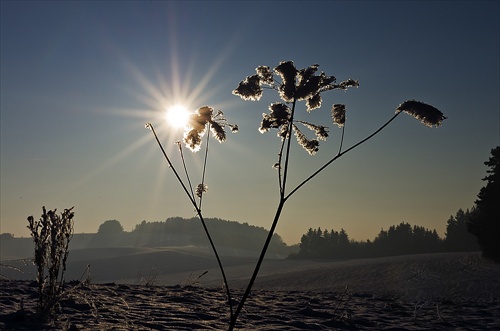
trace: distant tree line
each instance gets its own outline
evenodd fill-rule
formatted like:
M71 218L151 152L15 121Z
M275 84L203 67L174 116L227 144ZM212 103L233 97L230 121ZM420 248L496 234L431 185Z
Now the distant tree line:
M138 238L148 238L147 241L151 243L158 243L171 241L188 236L189 242L195 245L204 245L209 244L199 218L186 219L178 217L172 217L163 222L148 222L144 221L136 226L132 233ZM234 248L253 250L259 250L264 242L268 232L265 228L242 223L214 218L207 218L205 221L213 239L217 246L224 246ZM279 235L275 234L270 245L270 250L277 253L287 251L287 246Z
M398 225L392 226L387 230L382 229L373 241L358 241L350 240L344 228L339 231L331 230L314 229L310 228L307 233L302 236L300 244L300 252L288 256L293 259L330 259L365 258L412 254L433 253L449 251L475 251L480 249L474 237L466 228L471 214L470 210L464 211L460 209L455 216L451 216L447 222L446 237L442 240L435 230L430 230L420 226L412 226L404 221Z
M386 231L382 229L373 241L368 240L359 242L351 240L343 228L338 232L333 230L311 229L301 237L299 253L290 254L290 258L305 259L358 258L410 254L443 252L452 251L472 251L481 250L484 257L500 263L500 202L500 150L500 145L490 151L492 155L484 164L488 167L487 176L482 179L487 182L477 196L474 207L469 211L460 209L455 216L450 216L447 222L445 238L441 239L435 230L429 230L423 227L415 226L403 222L396 226L392 226Z
M207 246L209 243L199 218L186 219L179 217L171 217L164 221L143 221L135 226L131 232L125 232L119 221L115 220L107 220L100 225L97 233L90 243L93 247L134 246L160 247L165 246L185 246L189 245L200 246ZM219 247L248 250L259 250L266 238L268 231L264 228L242 223L214 218L207 218L205 221L213 239ZM270 244L270 252L286 256L290 252L290 248L285 244L279 235L275 234Z

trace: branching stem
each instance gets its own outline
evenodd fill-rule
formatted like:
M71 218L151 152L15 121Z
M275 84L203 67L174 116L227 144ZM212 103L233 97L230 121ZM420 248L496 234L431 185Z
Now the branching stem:
M288 164L290 152L290 146L291 130L289 133L285 161L283 180L283 184L281 190L280 200L276 212L273 222L260 255L252 276L241 300L234 314L229 327L229 331L234 329L238 316L242 309L246 300L248 297L259 272L261 266L272 238L283 209L285 203L296 191L326 168L337 159L349 152L370 139L383 129L396 118L399 113L398 112L383 125L373 133L349 148L342 152L341 153L342 143L338 154L302 182L287 195L285 195L285 189L288 170ZM291 118L293 119L295 105L295 101L292 108L292 113ZM289 129L290 130L292 129L291 125Z
M377 130L365 138L354 145L347 149L343 152L340 152L334 157L304 180L285 197L285 201L303 186L331 164L339 158L357 147L372 138L382 130L396 118L401 112L398 112Z
M172 163L162 145L154 129L153 125L149 122L148 126L152 131L159 146L165 158L177 179L178 180L195 209L199 217L205 232L209 240L212 249L216 258L220 270L222 275L225 287L228 303L230 311L230 319L233 320L233 309L231 295L226 275L223 266L216 248L207 227L203 216L200 207L198 207L194 198L190 195L188 190Z
M234 314L230 322L229 331L234 329L238 316L242 309L250 293L266 254L268 248L272 239L283 209L286 199L284 196L285 192L288 169L290 152L290 143L292 136L293 120L296 102L294 99L292 107L289 126L285 141L287 138L285 161L283 175L283 181L280 180L281 187L280 192L280 201L272 224L258 260L251 278ZM284 143L280 152L280 171L281 169L281 161Z

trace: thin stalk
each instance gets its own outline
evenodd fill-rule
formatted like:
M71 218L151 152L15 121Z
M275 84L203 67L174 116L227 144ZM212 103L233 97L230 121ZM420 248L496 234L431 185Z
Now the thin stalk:
M238 316L241 311L257 277L260 269L273 236L287 198L284 197L287 177L290 153L290 143L292 136L292 127L296 101L294 100L292 108L289 127L287 135L288 139L287 143L285 161L283 179L282 186L280 192L280 199L273 222L265 242L251 278L234 314L229 327L229 331L233 330L236 324Z
M340 143L339 150L338 154L340 154L342 150L344 138L345 128L345 123L342 128L341 140Z
M210 122L208 123L207 132L207 139L205 152L203 168L202 175L201 185L204 186L205 181L205 177L207 162L209 146L210 134ZM202 201L203 195L203 189L200 194L199 201L199 209L201 210Z
M187 169L183 152L181 143L179 141L178 144L181 158L183 165L183 166L188 183L189 187L191 191L191 195L193 198L193 200L195 196L193 191L193 187L190 180L189 174L187 170Z
M233 314L233 308L230 289L229 290L229 286L221 260L217 251L214 243L205 222L200 209L197 209L199 217L205 232L209 240L212 249L218 263L219 268L221 272L223 279L227 297L229 307L230 311L230 320L232 320L234 315Z
M152 124L150 123L149 122L148 126L151 130L152 131L157 142L165 158L177 179L181 185L189 199L196 209L198 213L199 211L196 202L192 196L190 195L189 191L182 180L179 175L168 156L161 143Z
M233 318L233 311L231 295L229 287L223 266L220 258L207 227L200 208L198 207L194 198L190 195L188 190L172 163L162 145L155 131L153 126L149 122L148 126L152 131L159 146L164 156L175 175L195 209L200 219L206 234L209 240L210 244L215 256L224 281L226 292L227 297L230 310L230 315L231 321Z
M284 139L283 137L281 144L280 151L278 155L278 176L279 186L279 190L280 194L283 190L282 181L282 162L283 152L286 141L286 136Z
M401 112L398 112L377 130L365 138L349 148L342 152L339 151L339 153L325 164L312 174L303 181L288 194L285 198L286 200L291 196L304 185L312 179L331 164L339 158L357 147L370 139L377 134L382 130L396 118Z
M288 170L289 162L290 148L292 136L293 123L295 107L296 103L296 99L294 99L291 112L290 121L288 132L288 138L286 152L284 170L283 174L283 178L282 189L280 193L280 199L283 199L285 193L287 177L288 177Z

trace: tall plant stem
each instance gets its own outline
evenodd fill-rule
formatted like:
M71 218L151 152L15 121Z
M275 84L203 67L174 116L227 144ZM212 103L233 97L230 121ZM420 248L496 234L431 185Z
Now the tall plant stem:
M282 181L280 180L281 187L280 188L280 199L273 222L265 242L251 278L243 295L234 314L229 327L229 331L233 330L236 324L238 316L241 311L257 277L269 246L274 234L277 225L281 215L283 207L287 199L284 197L285 193L289 162L290 150L290 143L292 135L293 122L296 100L294 100L292 107L289 126L287 136L285 161ZM280 153L280 165L282 156L283 148L283 144Z
M246 300L248 297L259 272L262 263L266 254L266 252L273 236L276 227L280 217L283 207L287 199L280 199L280 200L274 219L273 223L267 237L264 245L253 273L251 278L245 291L241 299L231 320L228 331L232 331L236 324L238 316L242 309Z
M285 195L285 188L288 169L288 165L290 146L290 141L288 141L287 149L286 153L282 189L280 193L280 199L273 222L260 255L252 276L241 300L234 314L229 327L229 331L233 330L237 321L238 316L242 309L246 300L248 297L255 281L267 251L269 245L271 241L276 227L282 212L285 202L298 190L305 184L312 179L337 159L359 146L373 137L382 130L396 118L399 113L398 112L377 130L359 142L342 152L339 150L338 154L302 182L287 195ZM295 106L294 102L292 110L292 121ZM288 138L291 139L291 125Z
M188 190L172 163L162 145L151 123L147 124L153 133L158 144L164 156L175 175L195 209L199 217L201 222L217 261L220 270L222 275L226 291L227 298L230 311L230 320L233 320L233 309L231 295L226 275L220 258L217 250L209 232L202 214L201 209L197 205L195 199L190 195Z
M288 138L286 150L285 162L283 176L282 188L280 192L280 200L283 200L285 192L287 179L288 175L288 169L289 163L290 149L292 134L294 115L295 108L296 104L296 99L294 99L292 106L288 131Z
M206 171L208 154L210 137L210 123L208 123L207 134L207 139L203 166L201 183L204 187L205 179L205 175ZM203 195L203 189L200 194L199 201L199 209L201 210Z
M197 209L202 225L206 234L208 238L212 249L218 263L219 268L221 272L223 279L227 297L230 313L230 320L232 320L234 315L233 312L233 308L231 294L228 283L222 263L213 241L210 234L205 221L202 215L201 214L201 210Z

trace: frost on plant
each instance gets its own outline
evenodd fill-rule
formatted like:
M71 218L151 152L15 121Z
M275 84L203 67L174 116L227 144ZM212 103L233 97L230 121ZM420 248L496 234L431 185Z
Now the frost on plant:
M223 112L219 110L214 114L214 109L208 106L204 106L199 108L196 112L190 115L187 126L187 130L185 131L183 140L186 145L191 151L196 152L200 150L202 138L208 128L209 128L217 141L222 142L226 141L226 127L229 127L233 133L238 132L238 126L233 124L229 124L224 116Z
M345 110L345 105L339 104L334 104L332 107L332 111L331 109L333 123L337 124L339 128L343 127L345 123L345 114L346 108Z
M299 144L311 155L315 154L319 148L319 140L325 140L328 136L328 127L294 119L295 102L300 101L305 101L306 111L310 112L321 107L322 103L321 92L338 89L345 90L351 87L359 87L357 80L349 79L337 84L335 77L327 75L323 72L317 74L319 65L317 64L298 70L292 61L283 61L271 71L270 67L260 66L256 68L257 74L248 77L241 81L233 93L245 100L259 100L263 93L262 85L267 85L278 92L282 102L273 103L269 107L270 113L264 113L259 130L262 134L272 129L278 129L278 136L283 140L289 136L289 130L293 130ZM334 105L335 114L332 109L333 121L341 128L345 122L345 105ZM315 133L316 139L309 139L295 123L299 123Z
M441 125L442 121L446 118L443 113L436 108L430 105L418 101L412 100L408 100L399 105L396 110L396 113L403 112L409 115L414 117L420 121L427 126L430 127L436 126L437 127Z
M69 250L69 243L73 235L73 219L74 215L73 208L66 209L58 216L55 209L47 211L43 206L41 220L37 220L32 216L28 216L28 228L35 244L34 257L34 263L37 268L37 278L39 296L38 305L38 310L43 314L48 314L53 312L56 304L62 292L64 283L64 277Z
M209 146L210 131L215 139L221 143L226 140L226 131L229 127L232 133L238 132L238 125L228 123L222 111L214 111L213 107L204 106L189 116L184 135L183 140L174 142L178 145L180 156L185 174L185 180L183 180L162 144L152 124L147 122L146 127L151 130L165 159L195 210L199 217L209 241L219 266L226 290L227 300L231 318L233 318L233 307L230 290L220 258L204 219L202 212L202 200L203 194L207 192L208 187L205 183L205 178ZM203 136L207 133L202 173L201 176L201 183L193 187L183 153L182 148L182 142L189 148L192 152L196 152L200 150ZM258 94L258 88L256 90L252 79L242 86L242 94ZM259 71L259 78L254 81L265 81L269 78L268 70L262 67Z
M317 140L313 139L308 139L300 130L295 124L293 125L296 138L299 145L303 147L310 155L313 155L318 151L319 147L319 143Z
M246 100L259 100L263 93L262 85L269 85L271 89L277 91L282 102L272 103L269 107L269 113L264 113L259 132L265 133L272 129L277 129L278 135L282 142L277 162L273 166L278 172L278 178L280 198L274 219L251 278L229 326L230 331L234 328L239 314L242 310L246 300L248 298L265 256L267 249L282 213L285 202L296 192L335 161L373 137L382 130L402 112L406 113L418 119L427 126L439 126L446 117L438 109L424 103L410 100L403 103L396 109L396 114L374 132L350 147L343 151L343 141L346 118L346 107L342 104L334 104L331 110L332 122L343 130L338 153L330 158L324 165L301 181L295 188L287 190L287 179L289 175L290 145L292 132L298 144L306 150L310 155L314 155L319 149L319 140L326 140L329 134L328 127L311 123L297 118L299 114L296 108L297 102L305 101L305 109L307 113L322 106L321 93L332 90L346 90L350 88L359 86L358 81L350 79L337 83L335 76L329 76L322 72L317 74L319 65L315 64L303 69L298 70L291 61L284 61L274 68L274 74L270 71L269 67L259 66L256 70L258 74L246 77L232 93ZM314 132L315 139L308 138L302 131L303 127Z
M205 184L198 184L196 190L196 196L199 198L201 198L203 194L204 192L205 194L208 190L208 186Z

